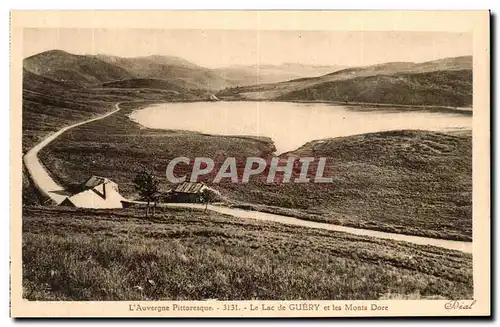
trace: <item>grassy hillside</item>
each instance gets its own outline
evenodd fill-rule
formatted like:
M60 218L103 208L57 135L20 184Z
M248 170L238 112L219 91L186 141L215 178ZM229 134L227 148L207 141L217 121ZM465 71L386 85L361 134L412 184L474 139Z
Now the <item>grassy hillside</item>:
M97 116L114 109L115 103L123 101L134 101L138 99L158 102L188 100L206 98L206 92L202 91L182 89L175 85L169 85L165 82L162 89L144 88L129 89L125 88L102 87L94 88L89 86L85 87L77 86L71 83L58 81L44 76L38 75L24 69L23 74L22 130L22 148L24 153L50 134L66 126ZM34 189L29 176L23 174L23 205L43 202ZM148 85L138 85L143 88Z
M472 141L470 133L454 135L422 131L393 131L315 141L307 144L295 151L282 156L327 157L325 176L333 177L333 184L306 183L302 184L288 183L266 184L263 178L254 180L248 185L234 185L231 190L232 197L244 202L259 203L254 209L290 215L305 219L385 231L449 239L472 240Z
M23 63L25 69L32 73L76 87L98 86L104 83L135 79L148 80L146 79L162 80L182 88L217 90L234 85L232 81L228 80L209 69L192 64L180 58L164 56L155 56L128 58L100 55L76 55L58 50L51 50L34 55L25 59Z
M24 69L23 77L23 151L26 151L48 134L59 129L63 126L89 118L97 114L106 112L112 108L111 103L104 98L97 98L86 92L78 89L74 89L67 85L32 73Z
M121 101L133 101L137 99L145 99L163 101L182 99L196 99L199 95L195 92L184 91L181 95L165 90L153 90L149 89L135 90L111 88L88 88L74 87L65 83L55 81L46 77L40 76L24 70L23 75L23 153L50 133L56 131L65 126L88 119L94 116L113 110L115 103Z
M411 69L411 71L420 73L425 72L429 72L443 70L472 70L473 64L473 56L461 56L459 57L446 58L415 64Z
M142 212L127 210L74 210L62 208L25 208L23 215L23 297L32 300L197 300L209 299L230 300L354 300L403 298L416 299L467 299L473 296L472 261L471 255L454 251L391 241L367 238L341 233L281 225L269 222L237 219L213 213L183 210L166 210L151 220L145 220Z
M23 63L24 68L29 72L71 85L80 85L93 84L110 81L130 78L131 76L127 71L115 65L110 64L92 56L70 54L64 51L58 50L51 50L34 55L25 59Z
M171 82L166 80L156 79L129 79L125 80L117 81L105 83L101 84L103 88L112 88L135 89L143 89L141 88L150 89L170 90L176 94L180 94L186 92L186 88L194 88L197 86L192 84L180 82Z
M152 55L148 56L127 58L108 55L96 55L95 57L101 60L120 67L130 72L134 75L141 74L149 78L155 78L159 72L154 70L162 66L180 66L188 68L201 68L201 67L179 57L162 55Z
M198 66L181 58L170 56L166 56L152 55L152 56L129 58L124 58L112 56L97 56L102 60L118 67L126 71L135 78L142 79L158 79L176 83L182 87L213 90L218 90L233 85L233 82L221 76L216 72L206 68Z
M230 88L224 90L218 93L219 98L239 100L273 100L282 99L331 101L332 99L343 101L358 98L366 102L379 103L386 100L401 99L400 104L413 104L413 102L422 102L422 98L427 99L425 104L440 105L453 105L453 103L463 103L469 106L472 95L472 56L448 58L422 63L398 62L387 63L363 67L348 68L318 77L303 78L279 83ZM445 91L445 96L453 98L449 104L439 98L439 93ZM454 93L453 87L457 84L461 86L460 93ZM416 87L417 96L413 99L413 87ZM435 80L439 84L432 84ZM389 94L384 97L380 94ZM433 88L437 85L438 89Z
M276 98L276 100L310 100L379 103L418 105L452 106L457 107L472 107L472 70L458 70L456 71L441 71L425 73L386 75L382 75L366 77L360 77L344 80L320 84L300 90L291 92Z

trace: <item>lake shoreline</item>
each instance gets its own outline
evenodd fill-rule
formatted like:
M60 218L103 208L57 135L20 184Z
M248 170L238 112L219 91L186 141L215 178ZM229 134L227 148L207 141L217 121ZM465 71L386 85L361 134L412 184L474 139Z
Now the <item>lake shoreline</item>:
M473 107L458 107L434 105L422 105L400 104L381 103L359 102L347 102L338 101L316 100L284 100L262 99L243 99L225 98L221 97L220 102L273 102L294 103L317 104L328 104L336 106L368 107L383 108L392 108L390 107L411 109L416 111L423 110L441 110L445 112L452 112L461 113L469 115L472 115L473 111ZM188 100L187 102L210 102L208 101Z
M215 135L258 139L273 142L277 149L275 155L279 156L293 151L310 142L348 136L396 130L426 130L444 133L466 131L472 131L470 116L473 111L463 110L457 111L442 107L424 107L410 108L381 104L376 108L360 103L354 104L353 106L329 102L267 101L176 101L174 102L157 102L142 106L127 113L128 118L142 127L155 130L192 132L207 135ZM256 106L244 104L252 102L264 103L255 115ZM311 107L311 115L307 110L309 104L318 106ZM300 134L291 132L300 129L304 132ZM281 122L289 123L284 129ZM307 126L314 127L307 132ZM150 110L147 114L142 110ZM364 123L365 118L369 123Z

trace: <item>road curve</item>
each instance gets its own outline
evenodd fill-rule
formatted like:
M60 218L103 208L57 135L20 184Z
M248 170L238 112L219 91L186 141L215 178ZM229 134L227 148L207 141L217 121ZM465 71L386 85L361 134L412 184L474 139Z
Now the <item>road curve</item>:
M225 206L208 205L207 209L216 212L229 215L240 218L245 218L270 221L291 225L328 230L344 232L357 235L408 242L421 245L429 245L468 253L472 253L472 242L458 241L425 237L402 234L385 232L373 230L350 227L304 220L292 217L254 211L224 207ZM205 205L201 204L169 203L164 205L170 207L178 207L199 209L201 210L205 208Z
M119 106L120 102L115 105L115 110L100 116L74 124L63 128L44 139L32 148L24 155L23 160L33 182L42 195L52 200L57 204L59 204L70 194L54 180L38 158L38 152L45 147L62 134L71 129L88 123L102 119L111 115L120 110Z
M344 232L352 234L413 243L423 245L429 245L468 253L472 253L472 242L468 242L431 238L370 230L310 221L300 219L291 217L255 211L251 211L212 205L208 205L207 209L216 212L229 215L240 218L253 219L272 221L284 224ZM39 151L49 144L63 133L73 128L108 117L120 110L119 103L115 104L115 110L100 116L78 123L65 127L47 137L27 152L24 156L24 163L37 189L45 196L59 204L70 194L51 177L49 173L38 158ZM205 205L201 204L171 203L161 204L167 207L177 207L198 209L201 210L205 209ZM138 201L130 201L131 203L144 204L144 202Z

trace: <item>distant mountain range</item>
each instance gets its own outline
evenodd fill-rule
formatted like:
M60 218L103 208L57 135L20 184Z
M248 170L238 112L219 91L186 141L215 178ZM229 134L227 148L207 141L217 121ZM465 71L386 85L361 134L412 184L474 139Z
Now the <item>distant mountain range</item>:
M327 101L383 103L418 105L471 106L472 102L472 57L467 55L462 57L448 58L421 63L403 62L393 62L368 66L342 69L335 72L316 77L298 79L277 83L231 88L217 93L220 98L239 100L262 100Z
M131 58L124 58L100 55L76 55L58 50L52 50L29 57L24 60L24 68L32 73L75 86L84 87L94 87L101 86L105 83L130 80L125 85L130 88L136 87L134 80L139 79L138 84L143 84L143 79L160 80L170 82L182 88L189 89L201 89L216 90L236 84L231 81L225 79L209 69L198 66L176 57L162 56L154 56Z
M472 56L449 58L421 63L403 62L393 62L363 67L319 66L290 63L278 65L242 66L213 69L204 68L177 57L156 55L144 57L130 58L102 55L77 55L58 50L51 50L25 58L23 68L23 148L28 148L49 132L73 122L79 121L106 110L118 101L144 100L153 101L206 100L216 97L223 100L315 101L322 101L346 103L371 103L468 107L472 105Z
M318 76L338 70L341 66L321 66L294 64L251 66L231 66L226 68L210 69L198 66L179 57L153 55L144 57L126 58L104 55L77 55L58 50L51 50L28 57L24 61L24 69L32 73L77 87L95 87L100 86L107 87L140 88L146 87L164 89L176 88L189 89L219 90L230 87L279 82L303 77Z
M238 65L215 69L216 72L220 75L239 84L239 86L248 85L274 83L307 77L315 77L334 72L346 67L334 65L330 66L306 65L295 63L285 63L280 65L254 65L250 66Z

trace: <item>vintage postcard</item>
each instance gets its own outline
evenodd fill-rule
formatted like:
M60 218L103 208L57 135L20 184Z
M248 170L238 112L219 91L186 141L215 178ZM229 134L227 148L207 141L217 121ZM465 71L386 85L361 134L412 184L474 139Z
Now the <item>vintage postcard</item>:
M309 317L490 316L490 94L489 11L12 11L11 16L11 317Z

